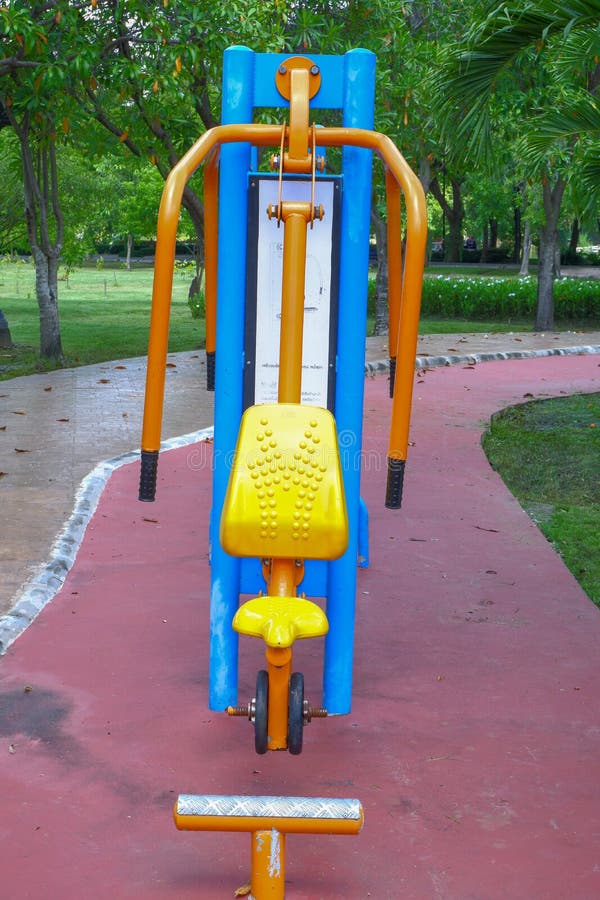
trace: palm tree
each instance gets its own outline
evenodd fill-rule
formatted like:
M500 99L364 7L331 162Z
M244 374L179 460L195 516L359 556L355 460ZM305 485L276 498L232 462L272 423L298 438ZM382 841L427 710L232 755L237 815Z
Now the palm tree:
M436 79L438 114L444 117L446 138L457 152L481 164L493 159L495 140L506 140L529 169L528 175L541 183L543 214L539 234L538 291L535 330L551 330L554 324L553 295L554 268L561 203L568 180L578 178L586 185L592 204L600 199L600 109L596 100L600 83L600 0L534 0L524 3L489 4L481 18L454 49Z

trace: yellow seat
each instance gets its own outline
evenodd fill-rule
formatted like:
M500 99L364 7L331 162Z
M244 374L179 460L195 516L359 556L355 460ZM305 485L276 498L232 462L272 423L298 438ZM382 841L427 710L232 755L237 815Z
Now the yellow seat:
M296 597L282 597L260 596L246 602L237 610L232 623L235 631L254 637L263 638L267 646L284 648L291 646L295 640L326 635L329 626L326 615L321 608L311 601Z
M296 404L267 404L248 408L242 418L233 464L221 518L220 539L224 550L234 556L323 559L335 559L342 555L348 544L348 525L335 422L330 412L319 407Z

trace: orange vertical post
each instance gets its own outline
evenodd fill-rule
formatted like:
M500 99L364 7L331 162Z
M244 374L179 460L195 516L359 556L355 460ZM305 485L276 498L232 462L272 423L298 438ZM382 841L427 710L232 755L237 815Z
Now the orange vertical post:
M387 222L388 285L388 320L389 324L388 337L390 364L390 396L393 398L399 326L401 313L402 287L402 234L401 211L401 195L400 186L390 171L386 168Z
M205 276L205 312L207 372L207 390L214 391L216 339L216 315L217 293L218 257L218 167L219 153L216 149L210 155L204 168L204 254Z

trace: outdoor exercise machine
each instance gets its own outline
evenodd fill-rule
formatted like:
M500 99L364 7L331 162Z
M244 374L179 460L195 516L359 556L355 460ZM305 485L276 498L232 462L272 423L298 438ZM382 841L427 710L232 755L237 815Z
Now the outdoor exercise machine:
M250 895L256 900L283 900L285 876L285 834L358 834L362 828L364 816L359 800L327 798L179 795L174 807L174 821L179 830L200 831L248 832L252 834Z
M172 170L166 182L159 213L142 444L140 500L155 499L177 225L185 184L205 160L206 299L208 386L216 391L211 525L210 708L248 717L254 724L256 752L284 749L301 752L303 728L314 716L348 713L351 705L356 567L368 559L367 510L360 498L360 476L372 150L385 164L388 216L390 337L392 396L386 507L400 508L404 478L426 238L426 208L421 184L390 139L372 130L375 58L369 51L353 50L341 57L292 57L233 47L224 54L222 125L207 131ZM291 672L293 641L326 634L322 707L315 708L305 699L303 675ZM238 706L238 633L259 637L266 645L266 668L258 673L255 697ZM289 124L252 124L254 109L261 107L289 109ZM341 109L343 126L321 127L310 123L311 110ZM322 148L342 148L340 176L326 175ZM274 148L272 174L258 171L257 148ZM404 199L406 250L401 260L401 195ZM326 598L325 611L307 597ZM253 596L240 606L240 594Z

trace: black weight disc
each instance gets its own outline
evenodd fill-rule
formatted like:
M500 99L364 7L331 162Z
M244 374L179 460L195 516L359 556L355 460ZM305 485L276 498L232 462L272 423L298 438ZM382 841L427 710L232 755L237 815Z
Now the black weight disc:
M290 678L289 697L288 726L288 750L293 755L298 755L302 752L304 720L304 678L302 673L293 673Z
M255 735L255 749L257 754L266 754L268 747L268 674L266 670L260 670L257 674L254 721Z

